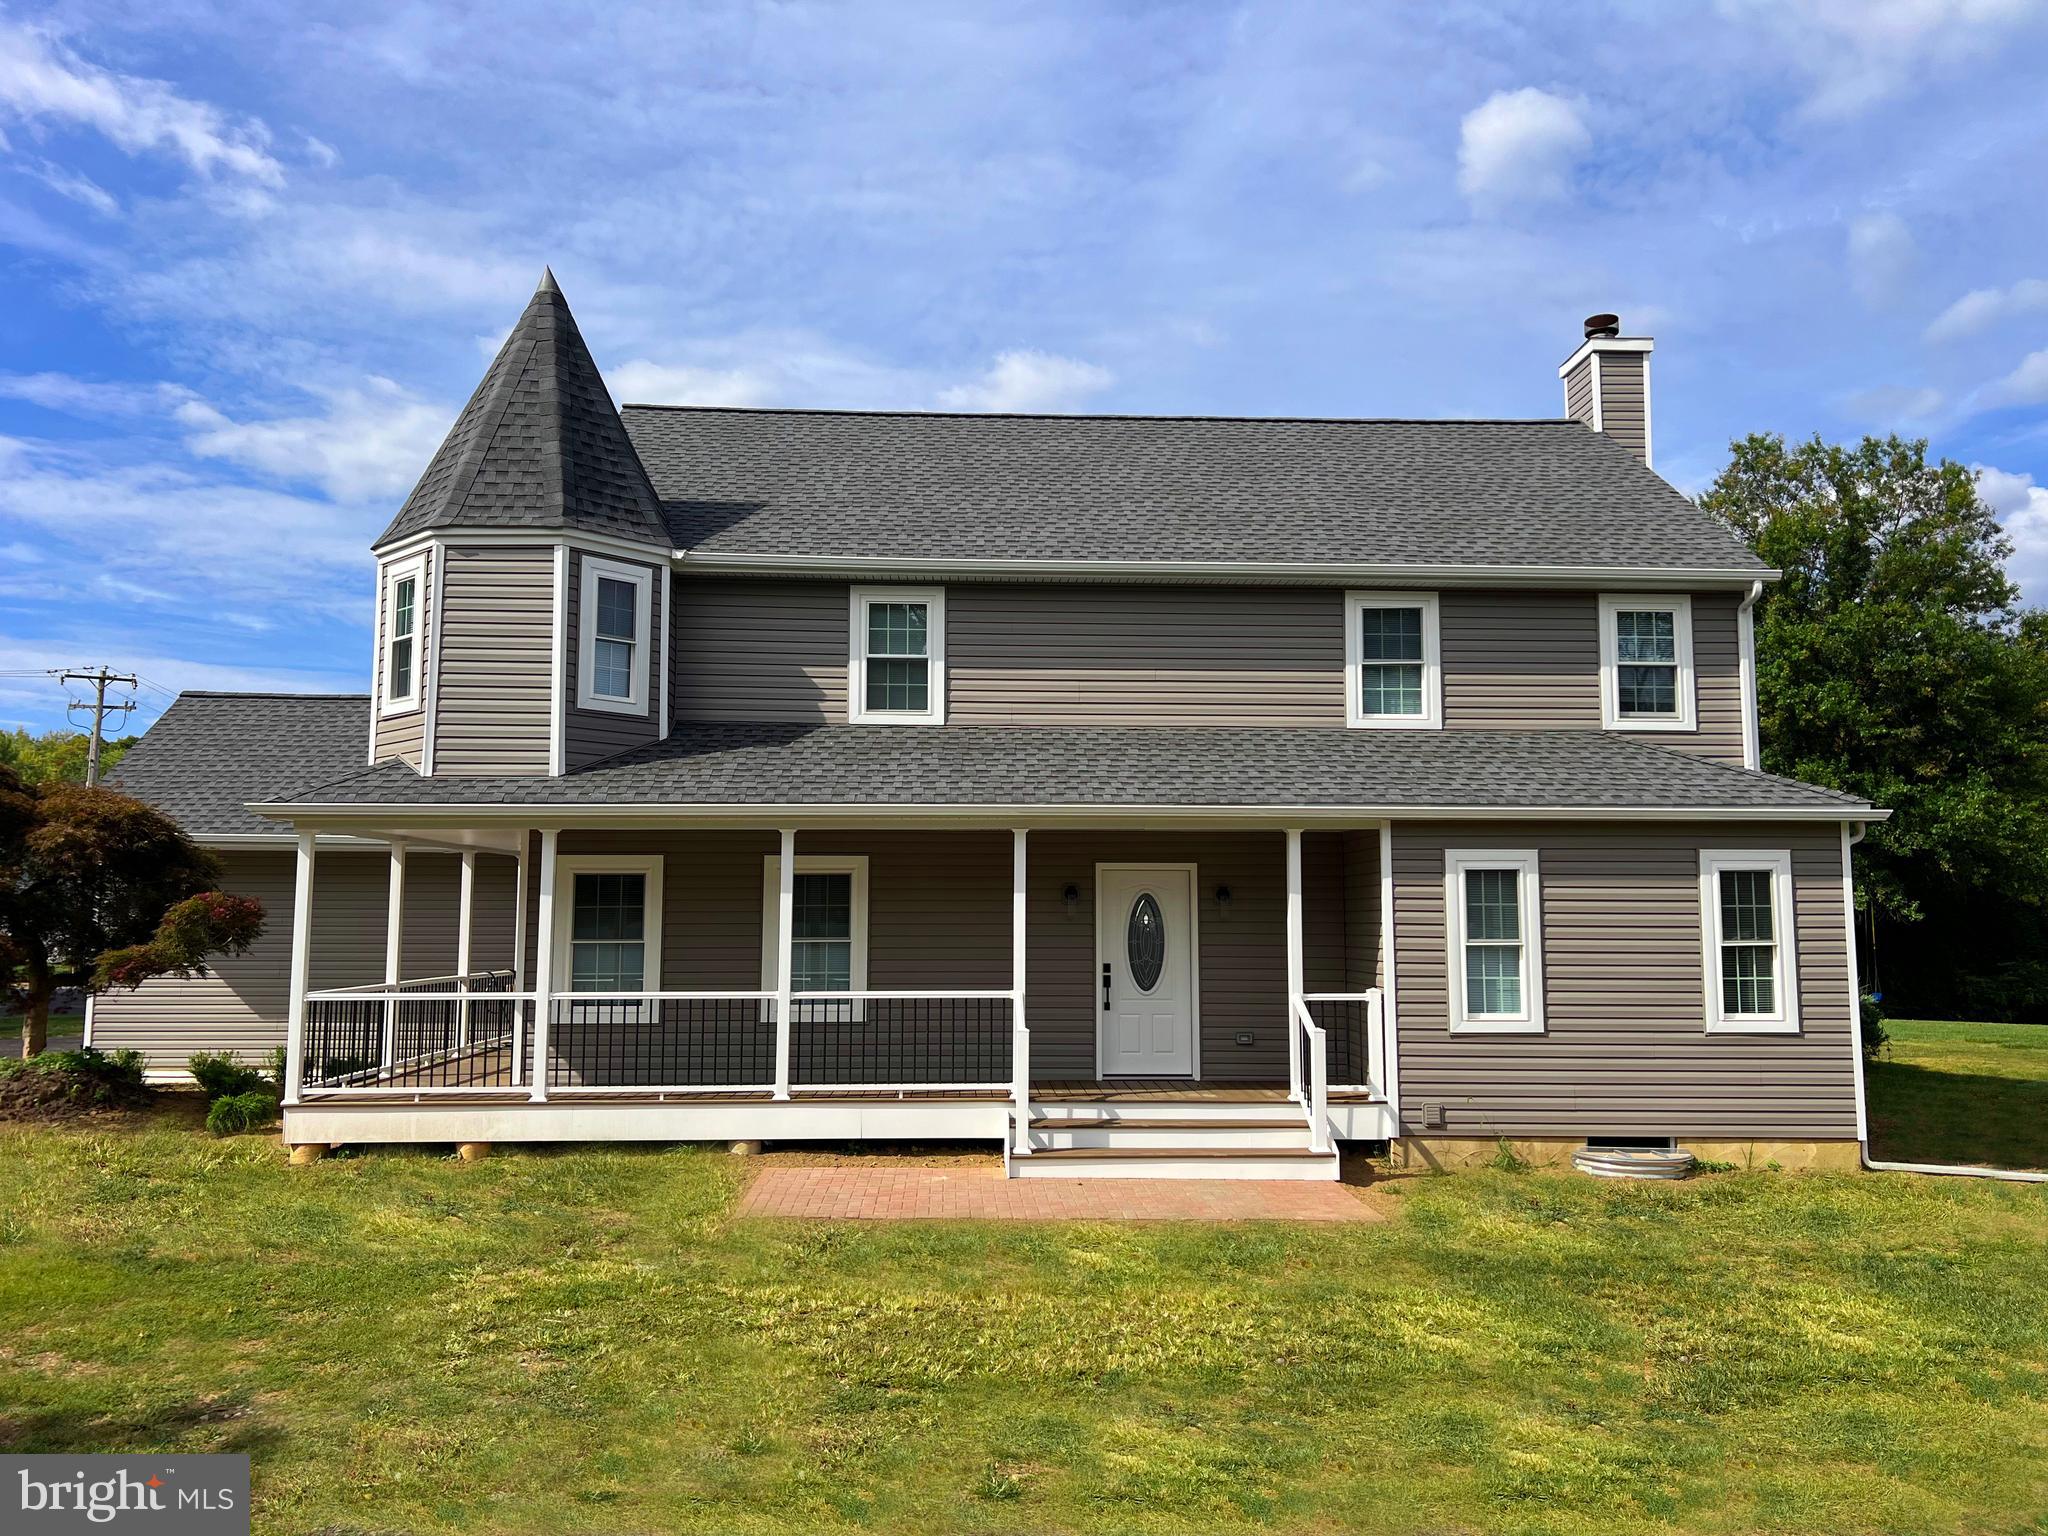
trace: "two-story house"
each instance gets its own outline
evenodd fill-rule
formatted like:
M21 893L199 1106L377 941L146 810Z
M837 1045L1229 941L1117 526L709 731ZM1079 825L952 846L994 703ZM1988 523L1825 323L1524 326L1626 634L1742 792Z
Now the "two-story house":
M92 1040L140 1047L167 1071L197 1048L286 1049L289 1143L987 1137L1017 1173L1335 1177L1337 1141L1393 1141L1399 1155L1451 1161L1497 1140L1641 1139L1852 1164L1864 1129L1848 872L1871 805L1759 771L1751 607L1774 571L1651 470L1650 345L1597 316L1561 368L1563 418L1453 421L1036 416L615 406L552 277L546 278L398 516L378 540L371 696L184 695L123 763L119 783L173 813L272 914L264 941L209 975L97 999Z

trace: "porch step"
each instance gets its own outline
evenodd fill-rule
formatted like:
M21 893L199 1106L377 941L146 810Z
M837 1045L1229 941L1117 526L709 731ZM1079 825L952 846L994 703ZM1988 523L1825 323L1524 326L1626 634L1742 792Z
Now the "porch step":
M1260 1119L1157 1119L1113 1120L1091 1117L1034 1119L1030 1126L1032 1147L1052 1151L1099 1149L1186 1149L1227 1154L1234 1151L1307 1149L1308 1127L1298 1115L1287 1121Z
M1218 1125L1239 1124L1306 1126L1302 1107L1283 1098L1231 1100L1070 1100L1034 1093L1032 1099L1033 1121L1083 1121L1125 1125L1187 1122Z
M1010 1176L1020 1178L1150 1178L1312 1180L1334 1181L1339 1175L1337 1153L1317 1153L1306 1147L1143 1147L1119 1146L1051 1149L1009 1159Z

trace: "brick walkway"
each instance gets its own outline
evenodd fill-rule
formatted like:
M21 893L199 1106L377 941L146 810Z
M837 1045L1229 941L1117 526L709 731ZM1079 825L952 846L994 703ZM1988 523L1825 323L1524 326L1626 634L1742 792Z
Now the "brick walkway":
M1150 1220L1364 1222L1384 1219L1349 1186L1334 1182L1300 1181L1146 1179L1004 1179L999 1169L956 1167L898 1167L765 1167L756 1174L738 1206L741 1215L816 1219Z

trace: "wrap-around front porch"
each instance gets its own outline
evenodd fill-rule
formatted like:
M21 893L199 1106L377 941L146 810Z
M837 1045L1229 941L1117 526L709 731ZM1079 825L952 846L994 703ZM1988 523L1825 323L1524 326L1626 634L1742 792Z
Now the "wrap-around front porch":
M475 829L412 829L392 836L389 958L384 982L322 991L307 987L316 838L300 831L285 1131L291 1142L999 1138L1016 1172L1033 1155L1090 1173L1092 1150L1121 1144L1153 1173L1233 1147L1302 1158L1308 1176L1334 1175L1334 1141L1390 1137L1393 1072L1380 986L1385 954L1383 828L961 829L523 829L493 845ZM455 973L406 976L399 947L411 856L428 850L460 852ZM504 935L480 931L473 894L491 859L511 864L516 892L509 964L473 966L475 953L505 954Z

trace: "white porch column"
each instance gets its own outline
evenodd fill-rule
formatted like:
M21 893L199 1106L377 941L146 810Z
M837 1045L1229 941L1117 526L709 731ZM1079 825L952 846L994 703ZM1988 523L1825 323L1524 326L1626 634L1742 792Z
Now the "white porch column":
M778 863L778 957L776 975L775 1021L776 1025L774 1099L790 1099L792 1025L793 945L793 893L795 850L795 831L791 827L780 830L780 853Z
M545 1103L547 1096L547 1061L553 1000L556 910L555 906L558 830L550 828L541 831L537 935L533 962L536 991L531 1101Z
M1298 1101L1303 1095L1301 1028L1294 1009L1304 990L1301 828L1289 828L1285 830L1287 989L1287 1034L1289 1049L1290 1092Z
M521 828L516 866L512 966L515 973L514 991L527 991L527 926L529 855L529 830Z
M401 840L394 838L390 843L386 957L384 981L387 991L395 991L402 978L402 939L404 919L407 849ZM387 1073L394 1064L396 1012L398 1005L395 1000L386 998L384 1013L381 1064Z
M1013 1092L1017 1113L1012 1155L1028 1155L1030 1151L1030 1041L1026 1014L1027 937L1027 830L1013 828L1012 930Z
M475 850L464 850L460 856L456 974L459 978L457 989L462 996L458 1003L458 1045L467 1047L471 1012L468 998L469 987L467 981L472 965L472 925L476 863Z
M291 947L290 994L283 1102L288 1107L299 1103L303 1086L307 993L309 989L311 937L316 850L314 833L301 830L297 838L294 903Z

